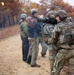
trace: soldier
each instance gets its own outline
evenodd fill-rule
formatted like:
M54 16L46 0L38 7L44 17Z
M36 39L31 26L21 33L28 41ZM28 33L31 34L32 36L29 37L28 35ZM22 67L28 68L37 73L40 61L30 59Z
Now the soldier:
M42 57L45 57L48 47L48 46L44 40L44 33L43 29L45 24L43 26L42 24L42 29L40 37L40 41L42 49L42 52L41 53Z
M44 35L42 37L43 37L43 40L47 45L45 45L46 47L45 48L47 48L47 49L43 49L41 54L46 54L47 49L49 49L49 59L50 59L51 71L52 71L53 63L54 62L54 58L56 54L55 48L54 45L51 44L52 32L53 31L55 24L57 24L57 23L49 23L49 24L45 23L44 27L43 27L43 33L42 34ZM55 11L50 11L48 12L47 16L49 19L55 19L55 14L56 12ZM47 46L48 45L48 46Z
M28 50L29 52L29 47L28 34L28 29L26 19L27 15L25 14L21 14L20 16L20 20L21 19L19 23L20 27L20 32L22 43L22 57L23 61L26 61L27 60Z
M74 25L71 23L69 23L65 20L67 19L67 15L66 11L62 10L58 10L60 11L57 11L56 16L57 21L58 19L58 24L55 26L52 37L52 42L56 47L58 51L56 56L55 59L55 60L52 73L51 75L60 75L61 70L65 64L67 60L70 61L69 63L71 75L74 75L74 70L73 72L74 68L71 66L73 65L74 67L74 64L71 62L73 62L73 58L71 59L69 58L74 57L74 55L73 48L72 48L74 44L74 38L73 40L74 34Z
M43 35L42 39L43 37L47 39L50 38L48 36L50 32L51 35L51 33L54 28L55 24L58 24L54 22L55 23L47 23L49 24L45 23L44 25L43 28L44 29L42 35L43 33ZM41 43L42 47L42 50L41 55L44 57L46 54L48 47L46 44L46 43L48 40L45 42L43 38ZM49 11L47 14L47 18L53 20L55 19L55 11Z

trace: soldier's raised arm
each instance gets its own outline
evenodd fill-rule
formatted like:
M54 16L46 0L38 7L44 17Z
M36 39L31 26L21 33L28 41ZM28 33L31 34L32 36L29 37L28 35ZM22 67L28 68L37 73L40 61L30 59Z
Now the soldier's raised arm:
M38 18L38 22L41 22L51 24L57 24L57 20L55 18L55 11L50 11L47 13L47 17L43 18Z

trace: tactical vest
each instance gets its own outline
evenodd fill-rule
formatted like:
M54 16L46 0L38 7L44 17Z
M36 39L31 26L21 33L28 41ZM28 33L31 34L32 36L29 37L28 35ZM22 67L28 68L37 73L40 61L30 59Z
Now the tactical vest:
M42 31L43 30L42 34L43 34L42 38L43 37L45 42L48 44L50 44L52 42L48 40L51 39L52 35L52 32L54 28L54 25L50 24L45 24L43 27Z
M54 25L50 24L45 24L43 28L44 35L50 35L50 38L52 33L52 32L54 28Z
M65 24L61 29L60 35L61 34L60 36L59 39L60 44L74 44L74 24L72 23L69 23Z

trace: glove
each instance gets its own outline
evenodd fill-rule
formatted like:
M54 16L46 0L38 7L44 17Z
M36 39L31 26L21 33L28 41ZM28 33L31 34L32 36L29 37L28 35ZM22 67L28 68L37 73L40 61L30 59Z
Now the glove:
M57 20L54 18L45 18L44 22L43 23L53 24L57 24Z

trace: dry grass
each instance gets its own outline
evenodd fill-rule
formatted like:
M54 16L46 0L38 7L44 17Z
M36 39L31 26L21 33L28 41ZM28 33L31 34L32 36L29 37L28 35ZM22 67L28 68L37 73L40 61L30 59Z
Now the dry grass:
M8 27L1 30L0 31L0 39L6 38L15 34L19 33L19 25L15 25L15 26Z

